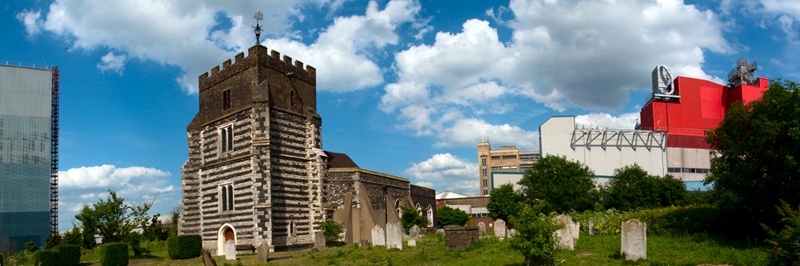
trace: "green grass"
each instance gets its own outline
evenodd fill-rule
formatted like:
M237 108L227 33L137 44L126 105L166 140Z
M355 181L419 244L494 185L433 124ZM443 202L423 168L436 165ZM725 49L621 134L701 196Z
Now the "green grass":
M588 236L583 231L574 251L561 250L555 255L560 265L697 265L702 264L763 265L768 255L768 250L762 246L751 246L741 242L724 240L702 234L681 236L661 235L647 235L647 259L638 261L622 261L619 256L620 240L619 235ZM480 266L497 265L524 265L524 260L519 253L508 248L504 242L494 238L480 240L464 251L449 251L445 249L443 236L436 234L423 237L417 241L417 247L406 247L402 250L387 250L382 247L360 247L353 244L324 248L317 252L305 250L271 253L269 265L476 265ZM129 265L202 265L201 258L182 260L170 260L163 245L154 242L151 255L132 257ZM84 251L81 260L83 265L99 265L99 258L94 250ZM243 265L267 265L257 261L255 255L237 255ZM222 257L214 257L218 265L236 265L237 261L227 261ZM20 265L33 265L31 261Z

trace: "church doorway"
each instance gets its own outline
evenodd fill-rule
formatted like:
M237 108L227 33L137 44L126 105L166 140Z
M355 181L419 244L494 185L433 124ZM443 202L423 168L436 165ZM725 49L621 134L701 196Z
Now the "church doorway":
M234 227L226 223L220 227L218 234L218 243L217 256L221 256L225 255L225 249L224 249L226 241L233 241L234 245L237 241L237 235Z

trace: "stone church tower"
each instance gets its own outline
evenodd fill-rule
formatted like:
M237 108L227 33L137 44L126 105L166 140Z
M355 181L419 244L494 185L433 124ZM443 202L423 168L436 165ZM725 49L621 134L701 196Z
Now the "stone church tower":
M198 234L202 236L204 248L223 256L223 241L231 239L237 244L252 244L256 247L265 242L281 250L313 244L314 224L323 219L321 203L321 180L324 173L324 154L321 149L321 118L316 109L316 69L289 58L258 44L249 48L247 57L242 53L236 55L234 64L230 59L199 77L199 111L187 128L189 156L182 169L183 202L180 234Z

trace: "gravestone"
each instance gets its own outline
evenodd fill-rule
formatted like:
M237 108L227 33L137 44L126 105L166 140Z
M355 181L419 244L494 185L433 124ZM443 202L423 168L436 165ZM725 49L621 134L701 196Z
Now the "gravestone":
M396 248L402 250L403 248L402 242L404 229L400 220L395 222L391 222L387 224L386 239L386 245L387 249L392 248Z
M506 236L506 222L501 219L496 219L494 223L494 232L496 237L503 238Z
M236 251L235 244L234 240L226 240L224 244L224 252L226 260L236 260Z
M415 225L411 227L409 235L410 238L414 239L418 237L420 232L420 228L416 225Z
M557 230L555 234L558 238L557 246L569 250L574 250L575 244L575 239L573 236L574 224L570 216L564 215L560 215L556 217L557 222L563 227Z
M268 262L269 258L270 246L267 242L262 242L257 249L257 260L264 263Z
M580 222L576 221L574 221L571 228L571 231L573 239L574 245L577 245L579 239L580 231Z
M383 228L376 224L373 228L371 232L372 240L372 245L375 246L385 246L386 244L385 237L385 233L383 229Z
M631 260L646 259L646 251L647 247L646 238L646 223L640 221L636 219L632 219L622 223L621 228L621 250L622 254L626 260Z
M314 248L320 249L326 247L326 241L324 235L322 231L316 231L315 233L315 237Z
M479 222L478 224L479 234L482 234L486 232L486 226L484 222Z
M594 221L589 219L588 230L590 236L597 235L599 232L595 229L594 225Z
M204 266L217 266L215 261L208 250L204 248L201 250L201 254Z

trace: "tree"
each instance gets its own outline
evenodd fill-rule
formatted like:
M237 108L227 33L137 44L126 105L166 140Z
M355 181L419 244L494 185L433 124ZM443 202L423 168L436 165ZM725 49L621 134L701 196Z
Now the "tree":
M342 225L338 223L333 220L326 220L319 223L319 227L322 231L325 238L328 243L338 240L340 236L339 236L343 231Z
M402 224L404 227L405 232L410 233L410 228L416 225L421 228L426 227L428 223L428 219L415 209L401 206L402 213L401 220Z
M147 221L148 217L145 215L152 205L152 201L141 205L130 205L125 203L123 198L118 198L114 191L109 190L109 195L106 201L102 199L92 207L84 206L83 210L75 217L84 225L84 243L88 237L94 242L94 234L96 233L103 237L103 243L122 242L126 239L133 229Z
M491 191L487 207L487 208L492 218L499 219L510 222L510 218L517 214L522 206L523 199L521 195L515 192L511 184L505 184Z
M666 206L676 205L680 203L685 199L687 194L685 186L682 181L676 179L668 175L663 178L649 174L642 168L638 164L615 169L613 178L609 181L606 208L615 208L622 211L640 208L652 208Z
M63 242L67 244L82 246L83 245L83 241L81 231L79 227L75 226L74 226L72 230L64 233Z
M718 152L712 160L710 175L705 180L705 184L713 184L713 190L720 209L744 219L752 225L759 222L775 225L780 218L774 208L783 200L793 206L800 205L800 137L800 89L797 83L778 79L770 82L769 88L760 99L745 105L738 103L733 104L718 127L708 133L707 142Z
M469 215L465 212L459 209L452 208L448 206L444 206L436 212L436 216L437 228L441 228L445 226L450 225L462 226L469 221Z
M766 241L771 248L770 265L797 265L800 260L800 208L796 212L786 201L782 201L777 208L778 213L782 217L780 223L783 227L780 231L776 232L767 226L761 224L770 237Z
M554 232L564 226L558 224L553 217L542 214L538 207L524 206L517 215L511 218L511 222L515 225L516 234L512 235L509 241L509 247L522 253L525 258L526 265L553 265L555 256L557 237Z
M592 179L595 177L594 173L586 166L574 161L568 161L565 157L548 155L540 159L530 170L525 173L519 183L522 187L523 199L530 205L541 205L541 211L546 213L553 212L566 212L572 210L578 211L591 210L598 194L592 192L595 187Z

